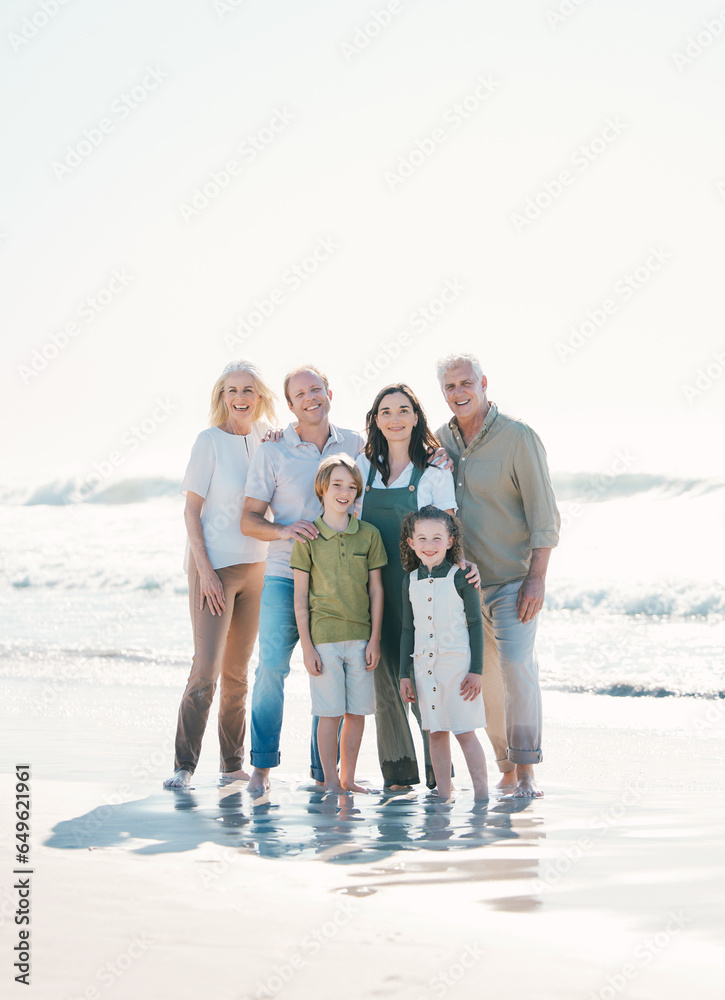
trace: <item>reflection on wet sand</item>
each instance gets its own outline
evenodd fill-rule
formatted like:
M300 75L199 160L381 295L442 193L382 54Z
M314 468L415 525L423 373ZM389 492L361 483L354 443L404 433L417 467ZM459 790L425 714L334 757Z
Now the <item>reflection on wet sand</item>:
M313 859L336 864L378 862L404 852L411 860L416 851L461 852L514 840L523 845L543 836L540 817L526 813L533 803L519 799L492 799L489 804L474 803L471 792L459 793L454 803L439 803L435 796L413 793L385 796L380 794L324 795L314 789L279 783L263 799L252 800L238 783L224 787L210 786L183 792L164 792L118 805L102 805L84 815L55 824L47 846L63 849L98 849L121 848L143 855L185 852L211 842L229 851L276 859L292 858ZM501 859L475 860L475 866L485 865L486 873L477 876L458 858L455 866L426 863L419 877L451 880L491 877L495 868L503 869L495 877L505 877ZM510 878L530 874L531 863L516 860ZM406 883L416 883L415 865L405 864ZM367 868L367 876L404 870L395 866L391 869Z

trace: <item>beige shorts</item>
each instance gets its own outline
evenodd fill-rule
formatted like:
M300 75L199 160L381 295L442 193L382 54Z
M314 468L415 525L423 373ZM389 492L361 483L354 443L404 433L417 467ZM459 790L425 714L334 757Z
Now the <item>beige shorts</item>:
M322 663L322 673L317 676L309 675L312 704L312 715L323 717L337 717L345 714L364 715L374 714L376 705L375 700L374 671L366 669L365 655L367 646L367 640L351 640L342 642L315 644Z

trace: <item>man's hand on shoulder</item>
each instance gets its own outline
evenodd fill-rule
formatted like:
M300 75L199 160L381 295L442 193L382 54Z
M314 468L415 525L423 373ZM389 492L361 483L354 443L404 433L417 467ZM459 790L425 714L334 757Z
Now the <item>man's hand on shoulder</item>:
M288 525L279 525L281 532L279 538L286 540L294 540L302 542L316 539L320 532L313 522L304 520L300 520Z
M440 447L434 451L429 448L428 455L429 463L435 467L442 470L453 471L453 461L443 447Z

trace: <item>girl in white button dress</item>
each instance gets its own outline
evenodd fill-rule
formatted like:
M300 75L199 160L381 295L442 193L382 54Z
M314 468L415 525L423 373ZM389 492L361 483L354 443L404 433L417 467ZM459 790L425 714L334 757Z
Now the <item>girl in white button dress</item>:
M431 505L405 516L401 537L401 555L404 569L410 573L403 587L404 611L400 677L401 698L410 704L418 698L423 728L429 732L431 756L439 795L445 802L451 795L451 767L450 732L455 735L461 747L473 782L475 799L488 799L487 775L484 751L475 733L476 728L486 726L481 689L483 630L478 594L456 565L460 561L462 528L458 519ZM476 660L472 662L472 633Z

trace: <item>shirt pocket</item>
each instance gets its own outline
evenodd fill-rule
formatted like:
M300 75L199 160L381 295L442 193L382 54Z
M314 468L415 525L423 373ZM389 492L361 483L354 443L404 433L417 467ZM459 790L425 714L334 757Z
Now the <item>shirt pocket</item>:
M499 491L502 469L502 463L494 460L469 460L465 474L465 485L475 495L480 494L495 493Z

